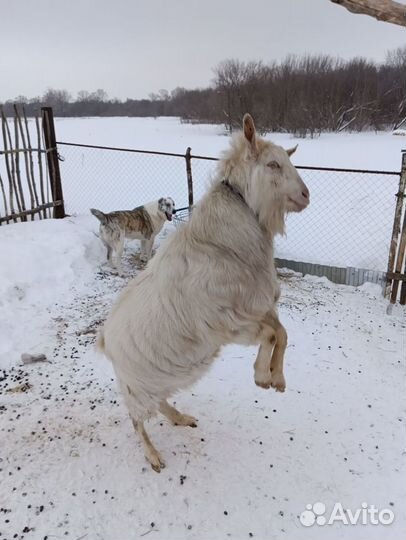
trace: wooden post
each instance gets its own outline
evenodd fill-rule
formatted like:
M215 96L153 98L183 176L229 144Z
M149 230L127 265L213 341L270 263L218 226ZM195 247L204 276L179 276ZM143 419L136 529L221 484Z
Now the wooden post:
M43 164L42 163L42 146L40 130L39 118L36 113L35 117L35 121L37 137L37 154L40 183L41 203L43 206L46 202L44 186ZM43 215L44 219L47 218L47 212L50 213L45 207Z
M0 111L2 123L2 128L6 168L9 185L9 196L10 210L12 214L15 214L14 198L15 198L17 206L19 212L23 211L23 209L20 202L15 173L14 152L10 130L8 124L7 117L5 116L3 108L1 106ZM14 216L14 222L18 222Z
M193 180L192 176L191 159L191 149L189 146L186 151L185 157L186 163L186 168L188 187L188 198L189 212L191 212L194 203L193 202Z
M404 255L405 257L406 243L406 213L404 216L402 229L401 231L399 247L397 255L396 263L394 272L399 275L394 277L394 280L392 286L390 303L394 304L396 301L401 277L400 275L402 270Z
M406 281L403 281L402 283L400 297L400 304L402 305L406 305ZM403 274L406 275L406 256L405 259L403 270Z
M395 271L395 264L397 251L399 232L400 234L400 224L405 195L406 183L406 151L402 151L402 161L400 178L399 183L399 189L396 195L397 199L396 203L394 219L391 239L388 263L387 272L389 274ZM387 282L387 288L386 286L385 296L389 296L391 288L392 278L389 278Z
M53 217L59 219L65 217L65 213L61 178L60 173L58 156L56 142L55 130L53 112L51 107L41 107L43 135L44 134L45 149L47 154L47 160L50 179L52 196L54 204L58 204L54 208Z
M34 200L34 194L35 182L34 178L30 176L31 170L30 172L28 156L29 150L27 146L27 142L25 136L19 111L17 106L18 105L14 104L15 123L16 143L17 146L18 137L17 139L18 129L20 130L21 140L24 159L25 165L26 178L30 196L31 208L32 209L36 208L34 207L39 204L38 199ZM31 214L31 220L34 220L34 214Z

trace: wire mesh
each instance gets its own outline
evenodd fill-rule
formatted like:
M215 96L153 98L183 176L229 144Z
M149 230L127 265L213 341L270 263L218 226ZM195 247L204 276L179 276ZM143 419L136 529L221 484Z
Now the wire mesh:
M286 236L276 238L274 256L280 259L323 265L360 268L386 272L399 179L399 174L374 171L348 171L336 169L306 168L297 167L311 194L311 204L303 213L287 215ZM61 145L58 149L65 159L61 164L65 204L68 213L87 213L91 206L105 211L128 209L163 196L172 196L178 208L189 206L185 156L167 156ZM216 174L216 160L193 156L191 162L195 204L202 197ZM189 213L186 209L175 216L175 226L188 220Z
M188 209L181 209L183 210L178 210L173 218L173 221L176 227L178 227L183 224L187 222L190 217L191 213Z
M130 209L150 201L156 200L162 197L172 197L178 207L185 206L188 200L188 196L185 161L184 157L178 157L127 152L85 147L59 145L58 150L63 159L60 164L63 186L66 213L87 213L92 206L107 212L115 210Z
M386 271L391 238L399 179L399 174L374 171L325 170L320 168L305 168L297 167L310 192L310 205L304 212L297 214L289 214L286 223L286 235L275 239L275 256L282 259L334 266L363 268L373 270ZM194 201L198 201L216 172L216 162L193 157L192 162Z

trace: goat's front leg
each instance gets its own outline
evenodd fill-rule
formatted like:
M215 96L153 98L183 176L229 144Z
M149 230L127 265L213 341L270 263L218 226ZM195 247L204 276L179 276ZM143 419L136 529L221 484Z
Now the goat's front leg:
M284 356L287 345L287 333L284 327L279 323L279 327L276 331L275 344L271 359L271 364L270 368L272 377L271 386L280 392L284 392L286 387L286 383L285 378L283 372L283 368Z
M263 330L261 336L261 343L254 366L255 374L255 383L259 386L267 389L271 386L278 391L283 392L286 385L283 370L283 361L287 343L287 333L277 317L271 315L270 319L264 322Z
M268 338L266 342L264 341L260 346L258 352L257 357L254 364L254 374L255 384L260 387L265 389L269 389L271 385L272 381L271 366L271 361L273 348L274 338Z

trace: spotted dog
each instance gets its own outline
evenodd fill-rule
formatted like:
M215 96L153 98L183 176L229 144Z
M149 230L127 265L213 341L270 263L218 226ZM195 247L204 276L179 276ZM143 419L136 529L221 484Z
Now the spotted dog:
M108 213L104 213L96 209L90 209L90 211L100 222L100 237L107 250L107 260L109 264L117 269L121 274L121 260L124 247L125 238L132 239L136 239L141 241L141 262L147 262L150 258L155 237L161 230L166 220L171 221L175 212L175 203L172 198L166 197L146 204L127 211L115 211Z

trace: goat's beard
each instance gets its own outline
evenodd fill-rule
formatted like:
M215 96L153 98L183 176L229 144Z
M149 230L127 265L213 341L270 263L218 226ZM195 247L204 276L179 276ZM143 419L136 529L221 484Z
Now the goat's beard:
M285 221L287 212L287 208L283 198L281 197L273 197L268 194L259 193L260 189L255 193L248 194L248 203L255 213L262 228L272 237L278 234L283 235L285 231Z

